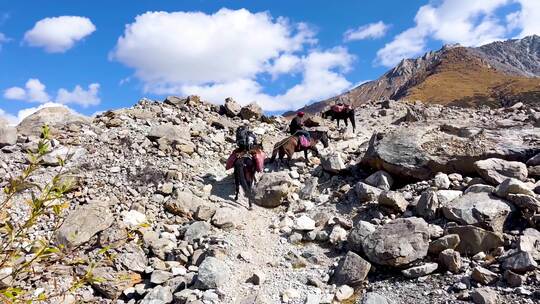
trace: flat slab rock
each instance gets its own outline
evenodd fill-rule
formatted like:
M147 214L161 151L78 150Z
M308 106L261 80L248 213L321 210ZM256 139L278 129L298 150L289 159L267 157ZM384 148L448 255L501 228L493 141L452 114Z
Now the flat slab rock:
M370 140L368 149L361 163L377 170L383 170L394 176L417 179L428 179L438 172L449 173L458 173L468 175L475 173L474 165L476 161L495 157L508 160L525 162L531 157L540 152L540 147L534 143L540 141L540 128L524 127L515 127L500 129L483 129L479 132L459 132L470 127L449 127L434 125L416 125L374 134Z
M422 258L427 255L430 239L428 225L424 219L412 217L410 218L401 218L382 226L366 237L363 243L363 250L368 259L372 262L377 264L397 267L405 265Z
M75 209L70 213L57 231L56 238L59 243L69 247L73 247L78 246L87 242L96 234L112 225L114 220L112 214L109 209L107 202L93 201L88 204L80 206Z
M514 205L487 192L470 192L453 200L446 206L442 208L444 216L448 219L466 225L476 225L493 231L502 232L505 223L511 212L515 210Z

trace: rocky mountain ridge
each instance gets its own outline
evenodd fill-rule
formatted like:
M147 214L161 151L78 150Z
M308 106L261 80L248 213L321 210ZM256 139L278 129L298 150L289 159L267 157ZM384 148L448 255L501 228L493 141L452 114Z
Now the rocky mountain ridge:
M431 51L416 59L405 59L376 80L365 83L341 95L306 106L302 110L311 113L319 112L339 99L357 106L365 102L386 99L420 100L428 103L451 104L463 106L476 106L485 104L497 107L518 102L538 102L540 94L540 36L534 35L519 39L495 42L475 48L456 45L447 45L437 51ZM292 113L285 113L286 117Z
M32 182L42 184L61 168L57 156L73 155L66 164L78 186L66 196L69 204L61 229L54 230L47 217L39 221L28 242L44 236L64 245L68 263L55 265L36 264L30 276L2 277L0 288L9 285L52 297L45 303L292 303L296 304L337 303L536 303L540 298L540 123L540 108L521 104L499 109L471 109L387 100L362 104L357 114L357 133L314 116L311 123L329 131L331 145L304 163L303 155L296 155L291 169L276 170L270 163L257 178L255 209L248 212L246 200L233 201L234 184L231 172L226 172L224 164L234 147L234 130L247 123L262 141L266 154L286 135L287 120L264 117L254 104L243 108L230 98L223 106L209 104L192 95L186 98L170 97L163 102L143 99L131 108L108 111L92 119L82 119L59 108L45 109L25 119L17 128L0 125L0 185L5 186L28 162L26 151L34 151L38 140L38 124L48 123L52 129L53 146ZM9 211L13 218L23 218L28 211L25 191ZM98 261L91 272L97 279L68 292L72 283L90 269L93 261ZM32 248L24 247L28 259L33 256ZM96 258L106 251L107 259Z

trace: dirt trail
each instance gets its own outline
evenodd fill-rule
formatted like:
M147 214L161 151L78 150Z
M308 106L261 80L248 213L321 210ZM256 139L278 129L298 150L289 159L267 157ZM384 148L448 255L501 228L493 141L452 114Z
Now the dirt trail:
M324 249L313 244L301 245L292 244L276 230L271 228L272 224L285 212L283 208L270 209L254 206L253 210L249 211L241 207L241 224L235 229L222 234L228 245L226 261L232 272L230 281L223 289L225 296L225 303L282 303L282 293L288 289L295 289L299 296L288 303L304 303L308 293L315 295L320 294L320 290L312 286L306 286L308 276L320 277L324 275L332 261L326 257ZM308 263L301 257L306 251L312 256L318 256L319 264ZM247 282L255 273L261 273L263 281L259 286Z

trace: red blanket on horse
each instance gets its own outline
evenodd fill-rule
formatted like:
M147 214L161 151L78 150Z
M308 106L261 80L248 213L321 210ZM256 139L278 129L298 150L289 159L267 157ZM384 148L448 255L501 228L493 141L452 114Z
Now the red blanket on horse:
M258 149L257 149L249 151L249 154L250 152L252 158L255 162L256 171L261 173L264 169L264 164L265 154L262 150ZM240 150L240 149L235 149L232 153L227 160L226 165L226 170L228 170L234 167L234 164L238 157L247 152L241 151Z
M341 105L337 104L339 105L333 105L331 108L331 110L337 113L340 113L346 110L348 110L352 108L348 105L343 104Z

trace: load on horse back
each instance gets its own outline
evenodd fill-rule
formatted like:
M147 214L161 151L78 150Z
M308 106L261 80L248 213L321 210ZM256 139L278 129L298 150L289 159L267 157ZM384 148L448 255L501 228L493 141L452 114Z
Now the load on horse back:
M319 155L318 151L316 147L317 143L321 142L325 148L329 146L329 140L328 136L327 131L317 130L312 131L303 131L308 133L310 137L303 137L308 140L304 143L300 142L303 135L293 135L275 144L270 161L272 164L278 156L280 166L286 154L287 156L287 165L290 169L290 163L293 156L295 152L304 152L305 162L308 163L308 151L311 151L314 156L318 156Z
M240 186L248 200L249 209L252 209L252 202L254 198L253 188L255 179L255 172L263 172L265 156L261 145L257 141L255 134L246 127L238 127L236 134L236 140L238 148L234 150L227 160L226 165L227 170L234 168L235 188L235 201L237 201L239 196Z
M355 116L355 109L349 105L341 103L331 106L331 108L323 112L322 113L322 117L326 119L331 119L332 121L337 120L337 126L339 127L341 119L345 122L345 126L348 127L348 121L350 121L353 127L354 132L356 127Z

